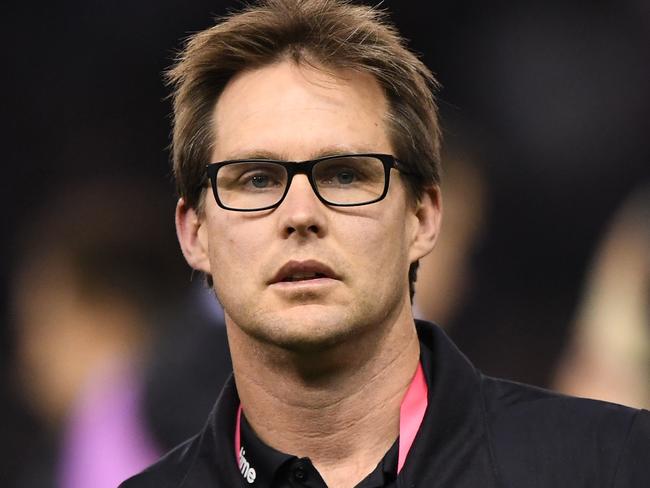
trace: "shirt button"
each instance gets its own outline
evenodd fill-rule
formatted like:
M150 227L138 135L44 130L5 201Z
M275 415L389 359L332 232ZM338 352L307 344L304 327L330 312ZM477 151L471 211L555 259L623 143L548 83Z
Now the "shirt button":
M296 480L301 482L305 481L307 477L307 473L303 467L299 465L295 468L293 473L294 477Z

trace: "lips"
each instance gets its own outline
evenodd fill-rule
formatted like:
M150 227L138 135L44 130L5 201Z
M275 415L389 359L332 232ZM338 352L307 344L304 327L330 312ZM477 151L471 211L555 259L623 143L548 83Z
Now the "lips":
M304 261L289 261L281 267L270 281L269 284L315 280L324 278L335 279L339 279L338 277L330 267L316 260L308 260Z

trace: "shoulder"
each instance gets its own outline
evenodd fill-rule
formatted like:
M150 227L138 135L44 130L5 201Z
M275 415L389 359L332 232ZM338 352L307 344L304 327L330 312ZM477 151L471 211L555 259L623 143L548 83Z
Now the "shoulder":
M180 488L184 485L184 480L194 463L199 446L199 436L195 436L176 447L164 456L158 461L140 473L124 481L118 488Z
M650 486L650 439L650 413L606 402L570 397L527 385L482 376L481 385L484 403L484 411L496 463L505 479L515 483L532 479L542 479L560 483L553 486L566 486L567 479L572 479L575 486Z
M610 430L612 435L621 435L621 428L628 427L635 417L642 411L624 406L602 401L571 397L540 388L510 381L482 376L481 384L486 413L495 425L503 427L514 425L520 428L525 428L531 434L537 431L541 434L550 437L563 435L556 427L560 426L565 427L564 434L569 432L575 436L580 434L591 433L596 429L600 432ZM555 426L554 430L548 430L549 426Z

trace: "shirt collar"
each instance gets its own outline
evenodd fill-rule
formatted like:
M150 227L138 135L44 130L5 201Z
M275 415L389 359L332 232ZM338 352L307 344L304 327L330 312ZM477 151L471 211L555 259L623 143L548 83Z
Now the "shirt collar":
M489 453L481 394L480 374L439 328L430 323L416 321L421 348L421 357L429 391L429 403L426 414L400 476L406 484L428 482L443 485L455 477L463 478L462 472L481 472L484 488L492 488L495 484L494 468ZM226 383L205 427L201 433L198 469L210 471L215 480L225 480L227 486L247 486L240 483L241 477L233 449L236 414L240 402L232 376ZM472 469L468 470L468 463L472 464Z
M469 477L479 476L482 488L495 488L496 476L490 452L481 387L481 375L439 327L416 319L416 326L420 342L421 358L428 387L428 405L426 414L400 475L408 483L418 482L418 486L429 486L464 485ZM467 486L473 486L471 481Z
M289 480L293 475L295 468L299 466L309 479L305 486L324 487L326 486L319 474L313 466L308 458L299 458L295 456L283 453L269 446L258 437L242 413L241 420L241 447L240 468L242 479L252 487L259 488L269 488L273 486L289 486ZM398 441L396 441L371 473L357 485L357 488L379 488L384 487L395 480L397 469Z
M284 464L294 460L296 457L278 451L267 445L258 437L249 424L244 414L241 414L241 446L240 469L243 478L257 488L265 488L270 487L276 474Z

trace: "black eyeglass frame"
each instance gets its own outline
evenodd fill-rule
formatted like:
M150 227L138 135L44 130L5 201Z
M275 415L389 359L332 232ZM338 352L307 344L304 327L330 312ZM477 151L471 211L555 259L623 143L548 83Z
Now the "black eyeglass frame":
M306 175L314 193L323 204L330 206L345 207L362 206L372 204L384 199L388 192L390 179L390 170L394 168L404 174L410 174L405 165L392 155L377 153L365 153L355 154L346 154L332 155L310 160L296 162L257 158L245 159L227 160L206 165L206 172L210 181L216 203L222 208L227 210L245 212L262 211L277 208L283 201L288 193L294 176L298 174ZM327 200L321 195L313 178L313 169L315 165L323 161L344 157L374 157L382 162L384 169L384 187L382 193L376 198L370 201L361 203L334 203ZM258 163L269 163L281 165L287 171L287 180L284 192L278 201L274 204L259 208L245 209L228 207L219 199L217 188L217 174L220 168L232 164L245 162Z

